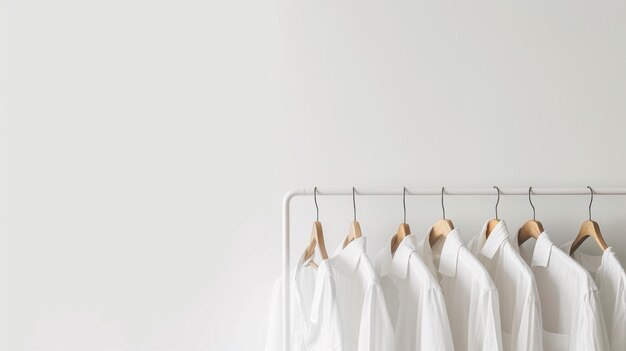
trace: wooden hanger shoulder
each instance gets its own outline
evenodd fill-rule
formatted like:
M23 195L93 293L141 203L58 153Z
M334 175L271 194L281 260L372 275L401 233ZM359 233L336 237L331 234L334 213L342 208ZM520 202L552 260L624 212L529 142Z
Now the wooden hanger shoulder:
M599 226L597 222L590 220L586 220L588 221L583 222L580 228L579 232L577 236L573 242L569 252L571 256L582 244L588 237L593 237L598 246L604 251L608 248L608 246L603 237Z
M486 237L488 237L498 224L499 224L500 220L496 219L492 219L488 221L486 231Z
M349 233L344 240L343 245L344 248L352 241L358 238L362 237L362 233L361 229L360 224L358 221L354 221L350 223Z
M537 239L544 230L542 223L538 221L534 220L529 220L519 229L518 234L518 246L520 246L529 239L532 238Z
M314 255L316 246L320 252L320 256L323 260L328 259L328 254L325 245L322 226L321 222L315 221L313 224L310 241L308 245L305 250L304 259L305 261L310 259Z
M448 219L442 219L434 223L429 234L429 242L431 246L436 242L442 237L446 237L454 228L452 221Z
M391 248L392 256L396 251L399 245L405 237L411 234L410 228L408 224L404 223L401 223L395 235L393 236L391 244Z

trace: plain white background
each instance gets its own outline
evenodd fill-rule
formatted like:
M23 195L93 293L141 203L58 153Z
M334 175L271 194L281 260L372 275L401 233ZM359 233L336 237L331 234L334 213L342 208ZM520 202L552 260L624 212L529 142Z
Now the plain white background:
M625 147L626 113L626 3L619 1L432 2L399 0L389 1L51 1L2 1L2 132L0 342L0 350L261 350L271 288L280 271L280 208L282 195L292 188L329 187L508 187L626 187ZM382 247L403 217L400 197L361 197L357 199L358 213L372 255ZM534 198L538 216L557 243L572 239L587 214L587 196ZM447 212L467 241L492 216L495 196L446 198ZM626 257L626 197L595 197L594 216L623 261ZM321 197L320 212L330 250L342 240L352 217L351 198ZM409 197L408 222L420 237L441 214L438 197ZM315 215L311 198L299 198L293 202L293 257L301 252ZM532 214L525 197L502 197L500 212L513 233ZM590 241L584 249L597 252Z

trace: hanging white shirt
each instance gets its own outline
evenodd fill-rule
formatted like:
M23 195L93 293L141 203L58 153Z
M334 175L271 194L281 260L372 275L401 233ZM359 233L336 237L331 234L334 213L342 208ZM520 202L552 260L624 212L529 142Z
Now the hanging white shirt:
M344 346L346 351L395 351L393 329L386 306L382 290L370 261L365 252L366 237L360 237L352 241L344 248L340 248L330 260L334 272L337 301L342 321ZM331 349L318 349L324 351Z
M604 351L609 350L609 346L597 287L590 275L571 257L553 244L546 232L540 234L537 240L530 239L520 247L520 252L525 261L530 265L535 277L541 303L543 328L544 328L543 342L545 351L558 351L562 350L577 351ZM534 242L534 250L531 248Z
M291 282L290 289L290 351L338 350L345 351L342 334L342 325L336 298L333 273L328 260L322 260L317 269L308 264L311 260L304 261L302 256L290 277ZM283 281L281 277L276 283L273 290L268 331L266 340L265 351L283 351L283 308L282 289Z
M387 245L374 259L374 265L376 272L379 277L387 306L395 332L396 349L400 351L450 351L454 350L445 302L441 288L426 265L416 252L417 242L415 235L409 235L402 240L393 256L391 252L391 245Z
M481 264L461 242L457 230L453 229L445 239L438 240L431 249L428 234L418 242L416 251L429 268L434 276L438 278L444 296L454 344L454 349L458 351L495 351L502 350L501 331L499 316L500 316L497 290L489 274Z
M603 309L607 333L612 350L626 350L626 275L622 266L618 260L612 246L606 249L601 256L597 256L587 255L578 251L574 251L573 258L589 271L598 286L600 298ZM569 252L572 244L572 241L563 245L562 248L565 252Z
M487 238L486 236L487 222L483 227L480 233L472 239L468 245L469 250L480 260L491 276L498 291L500 316L503 342L503 349L507 351L525 351L529 350L542 351L542 336L543 330L542 326L540 302L536 285L533 274L516 249L509 241L509 234L505 222L501 219Z

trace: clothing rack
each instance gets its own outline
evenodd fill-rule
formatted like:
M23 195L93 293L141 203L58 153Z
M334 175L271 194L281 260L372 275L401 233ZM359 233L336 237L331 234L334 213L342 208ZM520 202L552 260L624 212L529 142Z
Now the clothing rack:
M414 189L406 188L405 196L443 196L478 196L497 195L499 189L499 195L505 196L512 195L563 195L590 195L590 188L536 188L530 188L445 188L418 188ZM283 351L289 351L290 345L290 281L289 277L290 269L290 203L293 198L299 196L314 196L314 189L297 189L284 194L283 202L282 249L282 268L283 284L282 288L283 304ZM357 188L356 194L362 196L380 196L403 195L403 189ZM353 195L353 188L344 188L335 189L317 188L317 196L340 195ZM593 195L626 195L626 188L593 188Z

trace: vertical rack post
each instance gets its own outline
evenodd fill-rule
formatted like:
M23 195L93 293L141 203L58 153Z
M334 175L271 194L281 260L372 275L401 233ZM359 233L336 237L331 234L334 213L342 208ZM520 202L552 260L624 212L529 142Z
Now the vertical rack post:
M300 192L298 191L291 191L286 194L283 199L283 203L282 246L282 310L283 316L282 320L283 342L283 351L290 351L290 331L291 327L290 318L291 297L290 292L290 287L291 283L290 278L290 200Z

